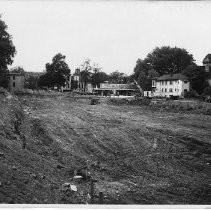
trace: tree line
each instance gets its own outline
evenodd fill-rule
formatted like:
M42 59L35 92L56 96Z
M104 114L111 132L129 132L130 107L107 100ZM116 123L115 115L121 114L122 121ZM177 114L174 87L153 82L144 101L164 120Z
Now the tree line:
M133 70L132 74L128 76L118 71L115 71L110 74L106 74L99 65L95 63L93 65L90 59L86 59L78 68L80 71L80 80L86 84L90 83L94 86L99 86L100 83L107 81L111 83L127 83L136 80L143 90L150 90L151 86L151 81L153 78L161 76L165 74L170 74L181 73L185 75L190 79L191 89L198 94L202 94L205 92L211 95L210 92L210 88L206 82L206 73L202 67L196 64L192 54L191 54L185 49L176 47L164 46L162 47L157 47L143 59L138 59ZM53 57L52 62L45 65L45 70L41 76L39 77L31 75L26 80L25 87L33 89L44 86L49 87L55 86L60 87L64 86L66 81L70 79L70 69L65 60L66 56L59 53ZM12 65L16 50L12 40L12 36L7 31L7 26L0 16L0 86L7 88L8 84L8 65ZM18 67L11 70L25 73L22 67ZM78 85L74 80L72 84L75 89Z

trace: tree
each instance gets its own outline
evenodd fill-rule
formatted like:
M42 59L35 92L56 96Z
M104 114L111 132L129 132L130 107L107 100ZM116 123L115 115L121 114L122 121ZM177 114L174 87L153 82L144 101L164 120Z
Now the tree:
M72 79L71 82L71 90L77 89L78 87L78 81Z
M38 84L39 77L38 76L30 75L26 78L25 79L24 88L35 90L36 88L37 90Z
M211 87L209 86L207 86L203 91L203 95L206 96L207 96L211 97Z
M109 82L114 83L123 84L127 83L128 78L126 74L122 73L117 70L117 71L112 72L109 76Z
M20 73L21 75L25 75L25 72L23 68L24 67L18 66L16 67L15 67L11 69L10 68L10 72L15 73Z
M84 92L86 88L88 82L90 82L91 78L91 73L92 75L91 70L92 72L91 60L89 59L85 59L85 61L81 64L80 69L80 82L84 83Z
M8 84L8 82L7 78L8 72L7 65L11 65L13 63L13 59L15 55L16 52L15 47L12 42L12 38L10 34L7 31L7 26L4 21L1 20L1 15L0 17L0 86L7 88Z
M193 64L188 66L182 71L182 74L186 75L190 80L191 89L196 91L198 94L202 94L203 91L207 86L208 85L206 81L206 74L205 70L203 66L202 67L195 65L197 64Z
M193 55L188 53L185 49L183 49L176 47L172 48L168 46L164 46L160 48L155 48L152 52L148 54L144 61L145 61L148 66L152 69L153 69L158 72L161 76L165 74L181 73L181 71L185 69L188 65L190 65L194 63Z
M98 63L94 63L92 67L92 70L94 74L100 72L102 68L100 67Z
M136 65L134 69L134 73L132 74L131 79L133 79L137 80L139 85L141 86L143 90L149 90L151 87L151 82L154 77L158 77L167 74L181 73L188 65L192 65L194 64L194 60L192 55L188 53L185 49L178 48L176 47L172 48L168 46L164 46L160 48L156 48L150 53L147 56L144 60L140 59L137 60Z
M150 90L152 86L151 83L151 81L148 77L145 72L141 72L139 75L138 80L137 81L140 86L143 90Z
M59 53L55 55L52 60L52 63L47 63L46 66L46 74L42 75L39 80L39 85L44 86L52 87L53 86L58 86L58 88L65 85L66 80L69 79L70 74L70 70L67 63L65 61L66 56L65 56L60 53Z
M145 60L138 59L135 66L133 75L131 77L132 80L136 80L143 90L150 90L151 88L151 83L152 79L159 76L158 72L150 67L151 66L147 64Z
M91 82L93 86L98 86L99 88L100 83L104 82L108 80L108 75L104 72L97 72L91 75Z
M53 85L52 80L52 76L51 75L46 73L46 74L40 76L38 82L38 87L52 87Z

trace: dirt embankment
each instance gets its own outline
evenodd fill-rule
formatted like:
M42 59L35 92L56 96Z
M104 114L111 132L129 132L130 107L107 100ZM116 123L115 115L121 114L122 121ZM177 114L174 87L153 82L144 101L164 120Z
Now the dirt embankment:
M85 203L86 201L84 196L80 196L77 192L68 196L62 190L62 185L69 180L70 175L72 175L74 170L79 162L71 159L71 155L65 151L48 135L48 131L46 129L46 125L42 123L42 121L34 116L32 118L29 112L22 105L19 99L10 95L0 95L0 165L0 203ZM70 159L74 162L74 163L70 169L67 165L63 166L63 162L62 158Z
M4 130L0 135L1 168L0 173L0 203L84 203L89 202L88 194L90 189L89 182L85 180L77 181L72 179L75 170L87 166L90 173L96 181L95 186L95 195L102 191L105 195L104 202L111 204L210 204L211 184L209 174L211 161L210 156L211 149L210 134L211 120L210 116L179 113L154 111L143 107L126 105L116 106L106 104L90 105L90 101L86 99L64 97L35 97L23 96L18 99L1 97L2 106L0 109L3 116L0 120ZM76 186L78 192L64 191L63 184L67 182ZM16 133L14 119L20 122L18 128L20 132ZM17 110L18 116L11 110ZM95 197L95 203L99 200ZM22 143L25 138L26 144Z

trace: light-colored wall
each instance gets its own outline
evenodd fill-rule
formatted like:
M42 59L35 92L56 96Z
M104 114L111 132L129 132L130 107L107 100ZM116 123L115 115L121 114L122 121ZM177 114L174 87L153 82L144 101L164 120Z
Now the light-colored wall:
M156 81L156 88L154 93L154 97L155 96L169 97L170 95L175 96L183 96L184 94L184 92L185 88L188 92L189 91L189 87L190 85L188 81L185 85L184 81L178 80L174 80L176 81ZM171 92L170 93L170 88L173 91ZM166 89L166 93L165 91Z
M10 75L9 87L11 92L22 91L24 87L24 76L22 75ZM15 87L13 87L13 83L15 83ZM15 79L13 79L13 76L15 76Z
M147 97L152 97L153 96L152 91L144 91L144 96Z
M205 72L208 72L206 73L211 72L211 63L203 65L205 66ZM207 81L209 85L210 87L211 85L211 80L210 76L208 76Z
M206 64L204 65L205 69L206 72L210 72L211 68L211 64L209 63L210 64Z
M100 83L100 88L116 89L124 89L126 86L126 84L116 84L104 83Z

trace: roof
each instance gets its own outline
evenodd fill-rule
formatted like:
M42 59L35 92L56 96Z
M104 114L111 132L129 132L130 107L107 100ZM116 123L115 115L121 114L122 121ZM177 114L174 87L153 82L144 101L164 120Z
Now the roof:
M207 54L205 58L203 60L203 64L211 63L211 54Z
M158 81L169 80L180 80L184 81L185 80L189 80L188 77L184 76L186 75L180 74L167 74L169 75L164 75L160 77L157 78Z
M10 77L11 76L15 75L13 76L25 76L23 75L22 74L22 73L13 72L9 72Z

